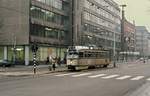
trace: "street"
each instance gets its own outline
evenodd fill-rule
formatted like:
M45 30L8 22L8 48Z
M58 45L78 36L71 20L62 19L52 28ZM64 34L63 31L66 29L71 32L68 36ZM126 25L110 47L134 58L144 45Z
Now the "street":
M23 77L13 77L18 79L12 79L12 77L10 77L11 80L7 79L6 81L0 82L0 92L1 96L139 96L137 95L130 95L132 94L142 87L143 85L148 84L149 84L150 80L150 70L149 72L150 64L148 63L139 63L135 64L124 64L120 65L116 68L101 69L91 70L87 70L76 72L59 72L48 74L44 74L35 76ZM150 96L148 95L138 95L141 96Z

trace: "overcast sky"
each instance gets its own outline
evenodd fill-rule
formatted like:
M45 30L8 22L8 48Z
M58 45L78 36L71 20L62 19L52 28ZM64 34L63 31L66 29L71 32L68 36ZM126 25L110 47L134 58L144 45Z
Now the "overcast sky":
M131 21L135 20L136 24L136 26L146 26L149 30L150 32L150 0L113 0L116 1L119 5L122 4L126 4L127 6L125 10L126 12L126 16L129 21Z

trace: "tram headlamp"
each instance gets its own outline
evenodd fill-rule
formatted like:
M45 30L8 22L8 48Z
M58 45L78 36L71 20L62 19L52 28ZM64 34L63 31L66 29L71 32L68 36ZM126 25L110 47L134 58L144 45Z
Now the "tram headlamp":
M70 61L70 64L73 64L73 61Z

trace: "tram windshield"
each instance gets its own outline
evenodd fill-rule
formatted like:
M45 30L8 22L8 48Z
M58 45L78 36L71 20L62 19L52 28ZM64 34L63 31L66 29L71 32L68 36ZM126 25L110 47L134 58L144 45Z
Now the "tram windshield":
M75 58L78 58L78 52L74 50L73 52L73 50L69 50L67 53L67 58L71 58L69 59L73 58L71 59Z

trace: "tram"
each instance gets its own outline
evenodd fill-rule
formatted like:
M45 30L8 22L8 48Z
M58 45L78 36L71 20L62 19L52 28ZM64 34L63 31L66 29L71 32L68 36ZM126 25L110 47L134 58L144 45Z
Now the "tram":
M67 53L67 66L69 70L79 70L87 68L103 67L107 67L111 62L110 57L110 52L109 50L105 50L101 48L88 47L84 46L72 46L68 48Z

